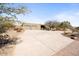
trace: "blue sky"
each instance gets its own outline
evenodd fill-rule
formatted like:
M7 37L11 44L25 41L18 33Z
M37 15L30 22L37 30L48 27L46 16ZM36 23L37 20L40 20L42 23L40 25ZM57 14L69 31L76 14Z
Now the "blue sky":
M64 4L60 3L48 3L50 4L44 3L45 4L37 3L38 4L30 3L22 4L18 3L20 4L15 4L13 5L17 7L17 5L22 6L28 7L28 10L29 8L32 12L28 14L23 15L19 15L18 18L20 20L26 22L40 23L43 23L49 20L50 20L64 21L65 20L70 21L73 26L78 26L79 24L79 4L74 4L62 3Z

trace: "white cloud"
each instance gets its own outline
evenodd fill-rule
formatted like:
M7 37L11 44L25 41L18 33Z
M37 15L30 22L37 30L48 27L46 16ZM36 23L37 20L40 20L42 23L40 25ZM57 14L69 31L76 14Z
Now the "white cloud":
M58 21L68 21L74 26L79 26L79 12L70 13L66 12L68 13L61 13L57 15L56 14L53 18L57 20Z
M79 16L79 12L76 13L74 14Z
M43 19L39 17L33 16L32 15L27 17L24 17L23 21L22 18L23 17L19 17L22 21L27 22L33 23L44 24L44 22L45 22L52 19L52 20L63 21L68 21L74 26L79 26L79 11L65 11L63 12L62 12L58 14L57 14L45 19L46 18ZM25 20L24 21L24 19L25 19Z

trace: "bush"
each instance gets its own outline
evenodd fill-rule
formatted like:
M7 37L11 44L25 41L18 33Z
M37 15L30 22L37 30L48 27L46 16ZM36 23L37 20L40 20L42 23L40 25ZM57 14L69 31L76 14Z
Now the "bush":
M54 30L58 29L58 27L60 23L61 22L55 21L47 21L45 24L46 28L50 30Z
M11 22L7 21L6 20L3 24L3 26L6 30L10 28L14 27L14 26Z
M19 27L15 27L14 30L18 32L20 32L24 29L20 27Z
M18 38L12 38L7 34L3 33L5 34L0 34L0 48L4 47L6 45L14 45L20 42L17 42Z
M65 21L61 22L55 21L47 21L45 24L46 28L50 30L52 29L52 30L56 29L54 30L61 30L72 29L73 28L71 24L69 23L71 22Z
M6 17L0 17L0 33L3 33L7 31L5 30L9 30L7 29L14 27L14 25L12 21L13 20L6 19Z

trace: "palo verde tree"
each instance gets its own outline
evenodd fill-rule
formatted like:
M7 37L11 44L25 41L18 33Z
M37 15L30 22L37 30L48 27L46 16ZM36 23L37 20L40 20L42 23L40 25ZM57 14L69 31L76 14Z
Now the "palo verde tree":
M14 19L16 18L17 19L17 15L20 15L20 14L25 14L26 12L27 14L31 11L29 10L28 9L22 6L22 7L18 6L17 8L15 7L10 6L10 4L6 4L6 3L0 3L0 32L5 32L6 29L5 29L5 27L8 27L9 28L9 27L12 27L14 22L17 22L13 20ZM12 4L13 6L14 4ZM12 18L14 18L12 19ZM12 20L11 19L12 19Z

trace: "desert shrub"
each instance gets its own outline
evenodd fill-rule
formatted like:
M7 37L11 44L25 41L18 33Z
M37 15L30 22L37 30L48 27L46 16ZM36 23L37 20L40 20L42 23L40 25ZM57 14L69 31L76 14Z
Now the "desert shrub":
M61 22L55 21L47 21L45 24L46 28L50 30L57 29L58 29L58 27L60 23Z
M50 30L52 29L52 30L56 29L54 30L62 30L71 29L71 31L73 27L72 26L70 23L71 22L65 21L61 22L55 21L47 21L45 24L46 28Z
M63 29L64 30L73 28L72 27L70 23L71 22L65 21L64 21L60 23L59 27Z
M0 34L0 48L4 47L6 45L10 45L13 44L11 45L15 44L14 45L18 43L18 41L17 43L18 38L12 38L7 34Z
M18 32L20 32L24 29L21 27L15 27L14 30Z
M8 21L5 21L3 24L3 26L6 30L10 28L14 27L13 23Z
M8 17L4 17L0 16L0 33L4 33L5 32L10 28L14 27L14 25L13 22L14 24L13 20L10 20L6 18Z
M75 31L79 32L79 27L77 27L76 26Z

